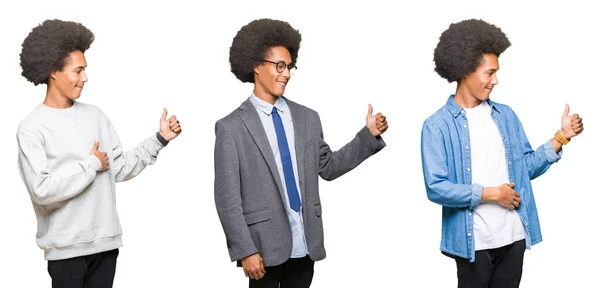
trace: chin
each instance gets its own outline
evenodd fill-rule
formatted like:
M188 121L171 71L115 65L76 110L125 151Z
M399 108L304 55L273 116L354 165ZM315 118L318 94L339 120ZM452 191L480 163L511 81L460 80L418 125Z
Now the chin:
M481 101L487 101L489 99L490 95L489 93L485 95L478 96L477 99Z

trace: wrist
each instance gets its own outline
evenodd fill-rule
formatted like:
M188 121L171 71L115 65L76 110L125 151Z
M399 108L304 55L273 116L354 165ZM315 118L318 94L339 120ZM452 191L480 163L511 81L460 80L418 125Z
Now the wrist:
M381 134L379 130L376 128L371 128L367 126L368 131L372 134L372 136L376 137L380 135Z
M554 136L554 137L557 141L563 145L567 145L571 139L566 137L566 135L567 135L562 128L556 132Z
M497 202L497 201L499 197L498 188L496 187L484 187L482 191L482 198L481 202Z
M165 146L169 143L169 139L168 141L164 136L165 135L162 135L161 131L160 131L156 133L157 140L164 146Z

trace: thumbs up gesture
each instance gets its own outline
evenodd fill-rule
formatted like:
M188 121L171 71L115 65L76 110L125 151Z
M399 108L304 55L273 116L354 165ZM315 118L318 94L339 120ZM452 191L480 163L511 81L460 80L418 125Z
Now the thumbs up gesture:
M386 118L382 113L378 113L375 115L373 115L373 109L371 104L369 104L368 107L368 113L366 119L366 125L369 130L372 134L372 135L376 137L379 136L385 132L388 128L388 126Z
M109 168L109 162L108 157L106 152L103 152L99 151L99 141L95 141L95 142L91 151L90 150L90 154L96 156L99 160L100 161L102 166L101 167L98 171L103 172L103 171L107 171Z
M159 132L162 137L166 140L169 141L177 137L181 132L182 131L179 122L176 117L177 116L173 115L168 119L167 118L167 109L165 108L164 107L162 116L160 120L160 128Z
M569 139L580 134L584 129L583 125L582 118L580 118L578 114L574 114L569 117L570 108L568 104L566 104L564 114L563 112L562 119L561 128L561 132L565 138Z

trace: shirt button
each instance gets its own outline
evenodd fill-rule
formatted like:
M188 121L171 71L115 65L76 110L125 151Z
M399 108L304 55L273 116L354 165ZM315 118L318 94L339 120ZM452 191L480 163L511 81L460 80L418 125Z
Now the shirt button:
M471 235L471 233L468 233L469 238Z
M462 126L465 128L468 126L466 124Z
M471 216L472 214L473 213L468 213L468 216Z
M465 169L468 171L470 171L470 168Z
M466 150L469 150L469 146L466 146Z

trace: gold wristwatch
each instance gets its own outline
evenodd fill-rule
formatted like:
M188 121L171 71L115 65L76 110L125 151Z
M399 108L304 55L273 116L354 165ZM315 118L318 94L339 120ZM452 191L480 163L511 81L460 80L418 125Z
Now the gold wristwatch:
M559 129L554 136L554 137L557 141L563 145L567 145L568 144L570 140L563 137Z

